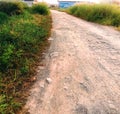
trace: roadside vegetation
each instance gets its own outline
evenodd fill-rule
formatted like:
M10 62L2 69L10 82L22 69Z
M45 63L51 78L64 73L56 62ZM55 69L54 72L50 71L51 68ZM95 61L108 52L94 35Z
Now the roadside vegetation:
M76 5L71 7L66 11L69 13L80 18L84 19L88 21L94 22L106 25L110 25L112 26L119 27L120 25L120 7L116 5L102 4L88 5L90 4L83 4L81 5Z
M29 7L25 4L21 2L6 2L0 1L0 114L16 114L21 108L24 104L25 102L25 98L27 94L27 89L30 87L31 83L35 81L33 76L35 75L35 68L42 55L41 53L45 50L48 45L47 39L50 34L51 24L51 17L47 5L43 4L33 5L33 7Z

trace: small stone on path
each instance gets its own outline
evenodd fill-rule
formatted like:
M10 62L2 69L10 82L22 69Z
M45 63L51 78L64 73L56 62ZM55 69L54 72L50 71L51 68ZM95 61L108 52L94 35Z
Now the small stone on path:
M40 70L44 70L46 68L43 66L38 66L39 71Z
M52 79L51 78L47 78L46 81L49 85L52 81Z
M54 39L50 37L48 40L51 41Z
M45 87L44 84L41 84L40 87L43 88Z
M54 52L50 54L51 59L52 58L60 56L59 55L59 53L58 52Z
M66 86L64 86L64 90L68 90L68 87Z

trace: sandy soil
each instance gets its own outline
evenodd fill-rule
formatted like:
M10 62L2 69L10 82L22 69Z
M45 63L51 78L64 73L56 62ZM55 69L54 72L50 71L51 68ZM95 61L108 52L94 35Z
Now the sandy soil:
M69 15L65 13L56 11L52 11L53 23L52 37L49 40L51 43L50 49L48 51L45 55L45 59L43 62L44 66L39 66L37 82L36 83L31 91L31 94L25 107L28 108L28 112L31 114L120 114L120 32L114 30L113 28L91 23L77 18ZM46 82L46 78L51 78L50 83Z

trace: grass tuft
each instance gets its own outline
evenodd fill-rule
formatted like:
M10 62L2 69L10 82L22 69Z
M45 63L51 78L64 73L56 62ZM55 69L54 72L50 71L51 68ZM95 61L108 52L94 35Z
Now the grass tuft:
M42 2L44 3L34 4L32 7L32 13L36 14L47 15L49 14L49 9L46 3Z

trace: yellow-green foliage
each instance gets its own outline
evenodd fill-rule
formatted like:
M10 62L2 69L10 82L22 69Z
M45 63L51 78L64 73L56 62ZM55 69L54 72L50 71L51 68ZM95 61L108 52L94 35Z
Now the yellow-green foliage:
M85 4L81 4L83 5L77 5L69 8L69 13L76 16L84 19L90 21L99 23L109 25L116 26L120 26L120 8L116 5L100 4L91 5Z

